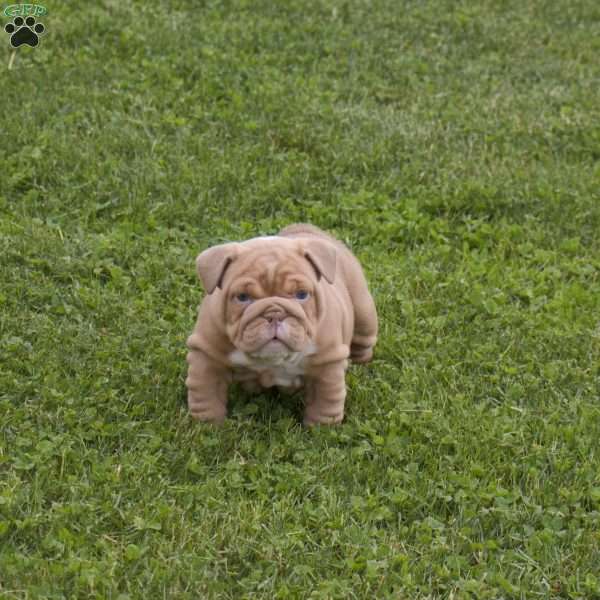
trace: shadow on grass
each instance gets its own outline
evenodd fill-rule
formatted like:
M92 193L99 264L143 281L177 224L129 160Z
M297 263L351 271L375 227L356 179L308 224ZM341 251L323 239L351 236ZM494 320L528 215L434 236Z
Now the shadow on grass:
M246 420L250 418L259 425L267 425L283 419L294 420L301 424L304 407L303 394L302 390L289 394L282 393L276 388L266 389L259 393L248 393L236 385L230 387L229 395L228 414L230 419L241 420Z

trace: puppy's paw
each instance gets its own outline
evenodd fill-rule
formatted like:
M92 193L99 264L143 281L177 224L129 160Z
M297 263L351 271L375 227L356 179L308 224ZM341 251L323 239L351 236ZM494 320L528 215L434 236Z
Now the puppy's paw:
M342 414L333 416L304 416L303 423L304 426L311 427L317 425L336 425L341 423L344 417L343 412Z
M221 424L226 419L226 408L223 404L216 402L199 401L193 398L190 393L188 397L188 407L191 415L195 420L217 424Z
M329 405L320 407L314 406L307 406L304 414L303 423L306 426L312 426L320 424L325 425L333 425L341 423L344 417L344 410L343 405L338 407Z
M224 422L226 415L224 414L215 414L211 412L205 411L200 411L190 410L190 413L193 419L202 422L211 423L216 425L220 425Z
M373 346L361 346L357 344L352 344L350 350L350 360L355 363L367 363L371 361L373 356Z

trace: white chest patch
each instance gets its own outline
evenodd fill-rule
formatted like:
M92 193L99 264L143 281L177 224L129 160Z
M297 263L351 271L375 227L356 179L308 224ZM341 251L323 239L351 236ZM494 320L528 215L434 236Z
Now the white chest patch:
M280 353L265 355L249 354L236 349L229 355L229 359L234 367L235 371L234 378L241 381L252 379L257 380L263 387L280 386L297 388L303 386L306 358L316 352L315 348L311 346L302 352L284 351Z

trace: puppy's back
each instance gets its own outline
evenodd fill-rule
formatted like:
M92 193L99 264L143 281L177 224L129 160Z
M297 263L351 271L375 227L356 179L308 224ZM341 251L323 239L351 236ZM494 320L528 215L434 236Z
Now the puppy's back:
M340 244L339 240L338 240L332 236L314 225L302 223L288 225L280 231L278 235L285 237L297 237L314 236L324 238L335 244Z

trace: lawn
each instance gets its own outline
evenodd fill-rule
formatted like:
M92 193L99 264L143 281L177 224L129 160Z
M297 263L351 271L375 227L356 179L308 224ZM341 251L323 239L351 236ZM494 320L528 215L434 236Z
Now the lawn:
M0 220L0 598L23 600L89 598L120 600L144 598L476 599L600 598L600 5L596 0L454 1L346 0L155 2L105 0L49 3L39 47L21 46L13 57L6 32L1 53ZM269 234L297 220L314 223L346 241L364 265L380 316L380 336L373 363L349 369L346 421L339 427L302 428L299 399L232 391L229 418L220 428L191 421L185 404L186 344L202 292L194 267L195 256L211 244Z

